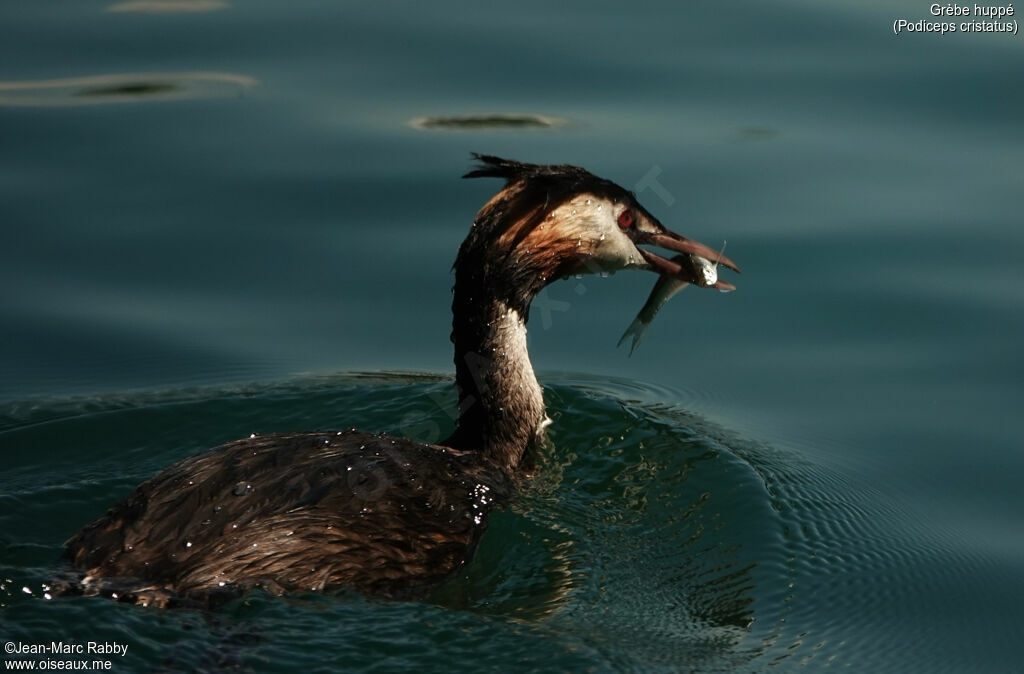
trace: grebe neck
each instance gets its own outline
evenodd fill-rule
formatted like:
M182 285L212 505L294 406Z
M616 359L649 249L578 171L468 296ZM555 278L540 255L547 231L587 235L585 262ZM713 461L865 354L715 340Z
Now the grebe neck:
M457 430L443 444L459 449L481 452L495 464L513 473L521 466L526 452L539 438L546 421L542 392L528 355L526 326L531 296L504 300L480 287L472 289L460 284L457 271L453 309L454 314L452 340L455 347L456 382L459 393L459 416Z

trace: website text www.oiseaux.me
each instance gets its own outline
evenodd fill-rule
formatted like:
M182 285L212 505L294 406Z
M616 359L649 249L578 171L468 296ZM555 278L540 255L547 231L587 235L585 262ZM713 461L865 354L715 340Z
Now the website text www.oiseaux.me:
M100 642L70 643L57 641L45 643L6 642L4 648L5 654L4 671L108 671L113 669L113 662L103 656L124 656L127 652L127 645L114 642Z

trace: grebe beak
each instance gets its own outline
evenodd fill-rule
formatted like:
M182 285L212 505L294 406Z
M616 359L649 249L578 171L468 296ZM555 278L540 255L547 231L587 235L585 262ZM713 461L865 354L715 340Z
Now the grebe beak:
M670 260L645 249L637 248L651 270L661 275L703 287L711 287L725 292L735 290L735 286L725 281L717 279L710 286L703 282L693 263L685 255L697 255L716 266L720 264L740 273L738 266L721 252L716 251L701 243L672 232L659 223L649 221L654 231L639 227L633 237L634 243L638 245L646 244L658 246L684 255L679 255Z
M710 261L719 263L739 273L740 269L733 261L702 243L689 239L666 229L662 232L649 233L642 231L637 232L635 243L654 245L679 253L695 254ZM685 275L680 276L681 266L656 254L644 249L639 249L641 254L651 267L659 273L675 277L679 276L685 281Z
M660 275L686 282L701 287L709 287L725 292L736 290L736 286L720 279L715 280L711 285L706 285L702 277L688 255L678 255L669 260L643 249L638 249L652 270ZM723 257L719 260L717 252L712 251L710 256L705 257L708 247L688 239L687 243L696 244L703 252L694 252L710 262L718 262L740 273L740 271L731 260Z

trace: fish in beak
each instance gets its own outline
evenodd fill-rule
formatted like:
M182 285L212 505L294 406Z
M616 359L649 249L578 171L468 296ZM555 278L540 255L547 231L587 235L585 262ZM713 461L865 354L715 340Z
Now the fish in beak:
M644 305L618 342L617 347L631 337L630 356L636 350L649 326L662 307L671 297L691 284L700 287L717 289L721 292L729 292L735 290L735 286L718 278L718 264L725 264L728 259L723 256L724 244L722 252L714 253L715 262L694 252L682 253L670 259L665 259L641 249L652 269L659 273L659 277ZM707 246L686 239L687 244L696 244L702 252L706 252ZM734 263L728 261L727 266L739 272Z
M740 269L732 260L724 256L724 245L722 251L715 251L706 245L673 232L660 223L655 217L638 205L624 211L618 217L618 224L636 246L650 269L662 276L666 276L705 287L714 287L717 280L717 266L720 264L739 273ZM638 248L642 245L656 246L681 255L667 259L647 249ZM714 269L715 280L709 283L702 282L708 270ZM722 290L731 290L736 288L723 282ZM704 263L695 260L702 259Z

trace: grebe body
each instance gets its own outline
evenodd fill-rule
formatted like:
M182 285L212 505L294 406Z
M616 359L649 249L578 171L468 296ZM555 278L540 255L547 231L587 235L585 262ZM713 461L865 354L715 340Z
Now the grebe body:
M508 474L477 454L352 429L339 432L311 432L257 436L235 441L177 463L136 488L130 496L69 540L66 546L73 566L88 572L81 582L81 591L133 603L161 606L212 604L259 586L273 593L324 592L349 587L374 595L409 598L447 578L468 559L484 529L489 511L509 498L513 489Z

